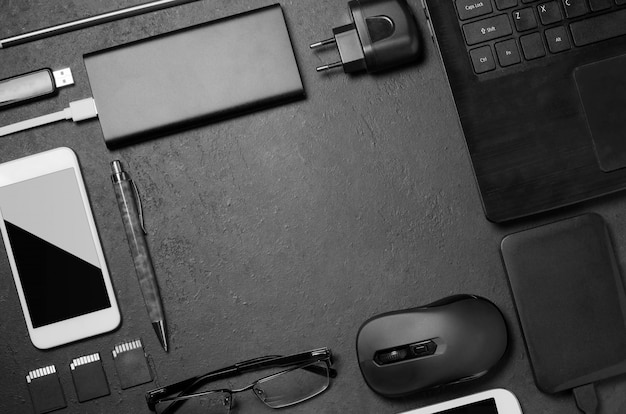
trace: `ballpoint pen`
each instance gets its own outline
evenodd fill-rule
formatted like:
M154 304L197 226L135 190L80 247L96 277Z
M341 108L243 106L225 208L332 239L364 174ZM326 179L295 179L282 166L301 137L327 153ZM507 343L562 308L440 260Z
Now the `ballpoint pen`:
M40 39L51 37L56 35L94 26L101 24L158 10L191 2L197 0L158 0L147 3L141 4L88 17L25 33L14 36L8 38L0 39L0 49L2 49Z
M164 314L154 269L145 237L146 232L144 225L142 207L137 188L131 178L123 169L119 159L111 163L113 173L111 177L113 182L116 197L122 218L137 275L144 300L149 316L158 338L165 351L168 349Z

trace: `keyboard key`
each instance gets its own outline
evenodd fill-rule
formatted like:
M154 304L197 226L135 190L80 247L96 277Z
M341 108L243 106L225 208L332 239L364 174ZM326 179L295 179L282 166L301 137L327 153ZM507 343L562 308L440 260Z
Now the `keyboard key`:
M478 74L494 70L496 66L490 46L484 46L470 51L470 55L472 63L474 67L475 72Z
M492 12L492 8L491 4L489 0L456 0L456 5L460 20L465 20L487 14Z
M582 46L609 39L619 36L626 35L626 9L621 9L614 12L588 18L581 21L575 22L570 25L573 41L576 46Z
M610 8L612 4L612 0L589 0L591 10L595 12L596 11L598 11Z
M547 29L545 32L547 42L550 52L556 53L571 49L570 43L565 27L560 26L555 28Z
M562 16L559 5L556 1L551 1L551 2L540 4L537 8L541 22L545 25L548 25L562 20Z
M565 14L567 18L572 18L580 16L585 14L589 12L589 9L586 2L588 0L562 0L562 3L565 10Z
M533 2L538 0L522 0L522 3L531 3Z
M517 0L495 0L496 4L496 7L500 10L502 10L510 8L517 6L518 2Z
M537 27L537 22L532 8L530 7L511 12L512 13L513 20L516 27L517 31L523 31L533 29Z
M545 49L541 37L539 33L534 33L520 37L520 41L523 53L526 59L530 60L545 56Z
M463 27L464 34L468 45L472 45L486 41L492 40L504 36L511 34L512 30L508 16L504 14L492 17L475 22L466 24Z
M511 39L506 41L495 44L496 54L498 58L500 65L504 67L520 63L521 60L518 48L514 39Z

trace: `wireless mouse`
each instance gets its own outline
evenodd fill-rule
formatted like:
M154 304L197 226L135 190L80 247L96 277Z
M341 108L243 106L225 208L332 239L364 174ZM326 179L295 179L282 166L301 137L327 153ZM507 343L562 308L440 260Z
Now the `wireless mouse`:
M445 298L425 306L386 313L370 318L360 328L357 335L357 356L362 375L370 388L379 394L390 397L398 397L429 388L475 379L487 373L502 358L508 343L507 327L502 314L493 303L481 297L470 295L458 295Z

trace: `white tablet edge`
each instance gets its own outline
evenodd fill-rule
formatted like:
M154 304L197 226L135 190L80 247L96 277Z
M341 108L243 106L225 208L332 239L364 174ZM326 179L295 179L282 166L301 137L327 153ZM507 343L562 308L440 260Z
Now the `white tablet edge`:
M464 407L462 406L492 398L495 400L498 414L522 414L521 407L517 399L514 394L507 390L500 388L486 391L455 399L425 407L405 412L398 414L437 414L450 409Z

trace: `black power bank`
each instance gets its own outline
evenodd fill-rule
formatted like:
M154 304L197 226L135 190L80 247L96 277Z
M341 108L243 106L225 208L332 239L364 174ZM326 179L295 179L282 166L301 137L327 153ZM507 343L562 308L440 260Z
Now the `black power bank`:
M84 59L103 134L107 147L112 148L166 135L216 120L304 97L304 90L281 6L275 4L270 6L84 55Z

